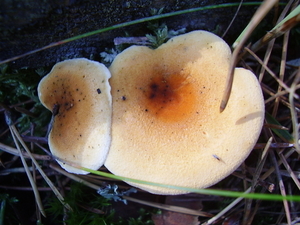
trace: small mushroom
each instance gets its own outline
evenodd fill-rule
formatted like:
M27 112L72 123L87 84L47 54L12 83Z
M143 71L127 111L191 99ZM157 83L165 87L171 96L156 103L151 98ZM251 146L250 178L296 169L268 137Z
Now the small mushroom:
M41 103L48 109L52 111L54 118L48 141L52 154L62 160L58 162L63 168L69 172L80 174L87 174L87 172L75 168L62 162L72 163L77 166L81 166L95 170L102 166L107 155L111 140L111 100L110 87L108 80L110 77L110 72L104 65L97 62L80 58L65 61L58 63L52 68L51 72L40 81L38 88L38 93Z
M112 173L121 176L169 185L176 185L195 188L206 188L218 182L233 172L244 161L251 151L259 136L262 127L264 115L264 102L260 86L254 74L248 70L236 67L231 95L226 109L221 113L219 107L225 87L231 56L230 48L222 39L211 33L204 31L194 31L187 34L175 37L154 50L144 46L133 46L125 50L116 57L110 68L112 76L110 80L113 106L112 123L112 138L111 147L105 165ZM156 194L181 194L187 191L128 182L132 185Z

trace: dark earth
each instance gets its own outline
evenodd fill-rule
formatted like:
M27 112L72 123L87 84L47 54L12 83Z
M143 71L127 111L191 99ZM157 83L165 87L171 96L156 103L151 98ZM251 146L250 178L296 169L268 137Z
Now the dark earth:
M136 1L114 0L110 1L102 0L98 1L86 0L47 0L43 1L35 0L2 0L0 10L0 60L4 60L27 52L64 39L109 26L150 16L150 8L158 9L163 8L163 13L173 12L175 11L197 7L239 1L211 0L180 1L174 0L167 1L157 0L140 0ZM77 57L85 57L90 59L99 60L99 53L102 52L107 48L113 47L113 39L116 37L124 37L127 33L131 36L142 36L150 32L144 23L95 35L43 51L15 61L9 65L15 68L27 67L32 68L37 68L47 66L51 66L55 63L62 60ZM202 29L215 32L220 36L225 31L237 10L237 6L218 9L200 11L167 18L159 22L165 22L170 30L172 29L177 30L185 27L187 31L198 29ZM229 43L233 42L237 36L249 21L253 13L257 7L255 6L241 7L236 20L224 38Z

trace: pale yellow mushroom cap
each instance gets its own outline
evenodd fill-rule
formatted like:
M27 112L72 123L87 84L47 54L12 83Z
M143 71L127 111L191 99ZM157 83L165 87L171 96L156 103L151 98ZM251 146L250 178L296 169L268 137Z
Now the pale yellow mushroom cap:
M103 165L108 152L111 140L111 100L110 87L108 80L110 77L110 72L104 65L97 62L85 59L71 59L56 64L48 75L41 80L38 87L39 98L43 105L51 111L56 108L52 127L48 140L50 149L53 155L68 163L96 170ZM58 163L69 172L80 174L87 174L87 172L72 167L58 160Z
M175 37L155 50L142 46L134 46L127 49L118 55L113 62L110 68L112 76L110 80L113 106L112 129L112 138L111 147L105 165L112 173L121 176L165 184L197 188L206 188L216 183L230 174L247 158L258 138L262 127L264 115L264 106L263 97L260 86L254 74L248 70L240 68L236 68L231 95L226 110L220 113L220 104L224 90L231 57L231 52L228 46L222 39L211 33L204 31L196 31ZM186 192L172 189L140 184L131 182L130 184L150 192L158 194L180 194Z

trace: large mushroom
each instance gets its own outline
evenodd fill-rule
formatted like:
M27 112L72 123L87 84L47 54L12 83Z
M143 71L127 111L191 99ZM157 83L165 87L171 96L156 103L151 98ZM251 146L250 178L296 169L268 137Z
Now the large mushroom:
M112 123L112 140L110 150L104 165L113 173L121 176L169 185L176 185L195 188L207 188L229 175L244 161L251 151L259 136L263 122L264 114L264 103L260 86L254 74L248 70L240 68L235 69L234 80L231 95L226 109L221 113L219 107L222 98L231 57L231 52L228 46L222 39L211 33L204 31L196 31L175 37L154 50L144 46L133 46L125 50L116 57L109 69L112 75L110 80L113 106ZM180 194L186 192L178 190L129 182L132 185L156 194Z
M41 80L38 87L38 92L41 103L47 108L52 111L54 118L48 141L52 154L58 158L58 163L69 172L80 174L87 174L87 172L77 169L71 165L80 166L96 170L103 165L109 149L111 138L111 100L110 87L108 80L110 77L110 72L104 65L94 61L80 58L78 59L67 60L56 64L48 75Z

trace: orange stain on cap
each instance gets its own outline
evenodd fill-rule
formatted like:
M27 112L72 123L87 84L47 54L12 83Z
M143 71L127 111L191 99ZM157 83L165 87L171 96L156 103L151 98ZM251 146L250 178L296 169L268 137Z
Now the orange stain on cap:
M165 75L161 72L157 72L157 74L152 75L148 82L141 88L144 97L141 104L145 106L145 111L149 113L158 119L167 122L176 122L184 119L190 115L193 110L195 106L197 97L195 88L194 87L187 76L183 74L177 74Z

